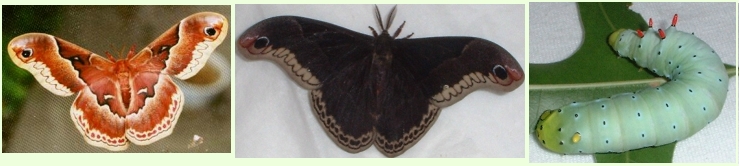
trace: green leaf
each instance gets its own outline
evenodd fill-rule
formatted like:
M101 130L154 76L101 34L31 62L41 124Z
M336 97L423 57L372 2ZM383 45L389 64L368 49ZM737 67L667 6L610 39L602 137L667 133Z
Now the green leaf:
M608 36L613 32L619 29L647 29L647 24L642 16L628 9L629 3L578 3L579 12L585 34L583 43L577 51L567 59L559 62L547 64L529 64L530 84L529 88L530 104L529 122L530 126L534 126L541 113L548 109L556 109L574 101L587 101L610 96L620 93L631 92L648 87L654 87L666 82L666 80L651 73L640 69L636 64L625 58L618 58L607 42ZM665 145L639 149L622 153L595 154L596 162L671 162L672 160L675 143ZM736 75L736 67L731 65L725 65L729 76ZM530 128L530 133L534 132Z
M637 29L635 28L646 29L647 25L640 15L629 10L627 7L629 3L578 3L584 31L585 31L583 44L577 52L567 59L559 62L547 64L530 64L530 84L562 84L583 83L602 82L639 79L647 79L656 77L647 72L638 72L635 65L626 58L618 58L613 52L607 42L608 36L613 32L621 28Z
M595 155L596 161L599 163L670 163L672 158L676 142L668 144L657 147L648 147L636 150L626 152L622 153L615 153L599 154Z

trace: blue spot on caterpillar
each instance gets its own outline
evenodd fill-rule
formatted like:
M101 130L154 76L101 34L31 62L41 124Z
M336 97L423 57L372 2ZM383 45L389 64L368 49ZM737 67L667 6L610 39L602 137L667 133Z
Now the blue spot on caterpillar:
M620 56L630 58L640 65L659 75L672 80L657 88L650 88L631 93L618 94L606 99L570 104L559 109L545 111L540 117L535 127L538 142L554 152L566 154L620 152L651 146L658 146L687 138L701 129L718 116L727 96L728 85L727 74L719 57L707 44L692 34L676 30L677 16L674 16L673 25L664 31L651 29L645 33L631 30L619 30L611 35L609 43Z

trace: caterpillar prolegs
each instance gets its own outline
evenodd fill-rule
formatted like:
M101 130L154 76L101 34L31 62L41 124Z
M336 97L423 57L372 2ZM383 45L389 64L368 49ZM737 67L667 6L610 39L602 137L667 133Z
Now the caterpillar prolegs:
M719 115L727 95L728 85L728 77L721 60L711 47L692 34L679 31L675 28L677 21L677 15L674 16L671 26L664 31L651 29L645 32L630 30L618 30L609 36L609 43L619 56L632 59L639 65L656 74L668 78L670 81L658 87L645 89L636 92L619 94L609 97L586 102L576 102L558 109L545 111L540 117L535 127L538 142L554 152L566 154L620 152L646 147L662 145L685 139L700 130Z

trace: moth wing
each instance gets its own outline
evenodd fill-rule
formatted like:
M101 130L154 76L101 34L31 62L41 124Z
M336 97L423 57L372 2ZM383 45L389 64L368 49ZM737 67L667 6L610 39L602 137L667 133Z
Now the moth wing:
M29 33L14 38L8 46L11 59L16 65L31 72L40 84L52 93L63 96L68 96L80 91L70 110L71 116L75 126L89 144L111 150L124 150L129 146L123 134L125 111L124 104L117 99L121 98L120 90L115 73L112 73L113 62L65 40L47 34L37 33Z
M387 156L395 157L403 153L418 142L432 126L438 117L440 112L440 108L431 103L428 96L424 95L423 89L419 82L413 79L417 77L406 70L397 70L402 68L403 64L395 63L392 66L393 71L389 80L382 89L383 93L378 95L376 98L378 104L375 107L377 111L373 111L376 117L375 130L377 135L374 141L377 148ZM394 54L396 57L405 55Z
M18 66L30 72L42 86L56 95L65 96L69 96L83 89L87 84L80 78L80 69L92 66L89 62L91 57L100 57L100 56L74 44L48 34L38 33L26 33L11 40L8 45L8 52L12 61Z
M126 137L135 144L140 145L147 145L157 141L170 135L174 129L182 109L184 98L183 94L179 87L173 82L170 76L158 73L140 72L132 77L132 94L132 101L126 117Z
M434 38L404 39L395 40L393 44L393 62L391 66L391 80L386 81L383 91L387 92L378 97L378 116L375 129L378 135L375 141L376 146L388 156L396 156L403 153L421 139L431 127L439 115L441 107L449 106L460 100L470 93L482 87L498 87L506 92L518 87L523 81L523 72L517 61L504 49L493 43L482 39L467 37L438 37Z
M143 56L141 52L151 52L151 57L156 58L145 64L156 65L165 65L163 73L170 75L174 75L181 79L187 79L193 76L203 68L214 49L222 43L224 39L228 34L228 20L221 14L210 12L202 12L188 16L165 32L146 47L136 56L130 59L133 61L147 61L147 59L138 56Z
M203 68L214 49L221 44L228 33L228 20L221 14L209 12L202 12L188 16L161 35L136 55L128 59L129 64L133 66L131 78L131 99L126 120L126 134L130 141L139 145L148 145L171 134L182 110L184 99L181 89L172 81L170 74L182 79L187 79L193 76Z
M70 113L75 126L82 135L88 144L99 147L105 148L112 151L118 151L127 149L128 143L124 133L125 129L125 114L121 114L124 109L120 100L116 100L113 98L121 98L120 94L114 95L105 95L106 100L102 100L103 104L100 103L96 94L88 88L84 88L73 103Z
M430 97L433 104L440 107L445 107L453 104L460 100L473 91L485 87L495 90L507 92L518 88L524 81L524 72L518 62L508 51L496 44L484 39L469 37L436 37L432 38L402 39L394 43L395 49L393 53L395 62L403 64L404 70L410 71L415 80L423 89L425 97Z
M322 126L332 140L343 149L350 152L359 152L369 148L375 136L373 128L375 122L371 115L370 101L367 94L371 92L366 85L367 76L373 49L372 45L372 37L321 21L295 16L278 16L261 21L248 29L242 36L239 41L240 48L247 57L258 57L272 60L279 64L295 82L307 89L311 89L310 98L314 113Z
M316 89L326 80L339 69L346 65L353 65L359 62L361 58L370 57L372 52L372 37L332 24L308 18L293 16L276 16L259 22L245 31L238 41L240 51L248 58L260 57L272 60L282 67L295 82L307 89Z

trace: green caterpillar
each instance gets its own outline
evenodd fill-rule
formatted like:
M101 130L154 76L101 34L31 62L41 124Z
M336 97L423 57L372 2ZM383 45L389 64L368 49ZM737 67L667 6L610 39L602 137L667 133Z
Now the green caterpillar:
M727 96L728 86L728 77L721 59L710 46L692 34L676 30L677 15L674 16L671 26L664 31L660 29L656 31L651 28L646 32L620 29L609 36L609 43L619 56L632 59L639 65L658 75L668 78L670 81L658 87L644 89L636 92L617 94L610 97L586 102L576 102L558 109L545 111L540 117L535 127L535 133L540 144L554 152L566 154L621 152L646 147L663 145L687 138L703 128L718 116Z

